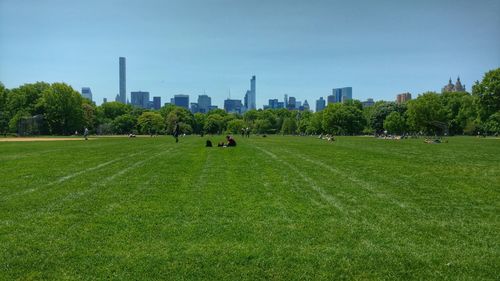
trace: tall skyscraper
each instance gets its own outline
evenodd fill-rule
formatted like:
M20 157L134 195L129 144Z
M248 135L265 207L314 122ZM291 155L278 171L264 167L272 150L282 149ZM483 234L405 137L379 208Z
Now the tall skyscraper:
M250 80L250 94L248 98L248 109L257 109L256 102L256 97L255 74Z
M256 108L256 77L255 75L251 77L250 84L250 90L247 91L245 95L244 101L244 105L247 110L257 109Z
M120 57L119 60L119 98L122 103L126 103L127 99L126 98L126 61L125 57Z
M133 92L131 92L131 104L134 106L144 108L148 108L149 106L149 92L135 91Z
M174 98L172 99L172 103L177 106L182 107L188 110L189 110L189 95L185 95L179 94L181 95L174 95Z
M284 96L284 108L288 108L288 96L286 93Z
M332 94L334 97L334 102L344 102L352 99L352 87L344 87L342 88L335 88L332 90ZM328 101L328 103L330 103L330 95Z
M316 112L322 111L325 107L325 99L324 101L323 97L320 97L316 102Z
M205 95L199 95L198 98L198 112L203 113L208 113L209 109L211 105L211 98L207 95L203 94Z
M161 108L161 97L156 96L158 97L153 97L153 109L158 110Z
M411 100L411 94L409 93L400 93L402 94L398 94L396 100L397 103L400 104L407 102L407 101Z
M82 87L81 95L85 98L90 99L88 100L92 101L92 93L90 88L88 87Z

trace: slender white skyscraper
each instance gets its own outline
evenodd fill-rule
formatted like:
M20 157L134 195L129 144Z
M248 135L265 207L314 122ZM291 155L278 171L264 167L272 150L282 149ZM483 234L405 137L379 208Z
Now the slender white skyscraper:
M126 103L126 61L125 57L120 57L119 60L119 94L120 102L125 103Z
M247 91L245 102L249 104L247 106L247 110L257 109L256 108L256 77L254 74L251 79L251 86L249 91Z

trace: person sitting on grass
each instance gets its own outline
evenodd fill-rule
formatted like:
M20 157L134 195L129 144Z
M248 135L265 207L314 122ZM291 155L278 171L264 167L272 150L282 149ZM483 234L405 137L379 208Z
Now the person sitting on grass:
M228 147L232 147L236 146L236 142L235 141L232 137L233 136L228 136L230 135L226 136L227 143L226 146Z

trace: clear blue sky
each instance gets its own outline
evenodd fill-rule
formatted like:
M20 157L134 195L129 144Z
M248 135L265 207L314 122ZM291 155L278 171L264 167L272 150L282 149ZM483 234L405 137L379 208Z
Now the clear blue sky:
M150 91L151 96L161 96L164 103L175 94L190 94L192 103L200 93L206 92L215 104L221 106L231 89L231 98L243 98L252 75L257 75L257 104L259 108L271 98L283 99L285 93L302 101L306 98L313 109L315 100L330 94L333 87L353 86L353 98L362 100L371 97L377 100L394 100L397 93L409 91L414 95L430 90L439 91L451 75L454 81L459 74L469 91L474 81L480 80L486 71L500 66L500 1L496 0L345 1L263 0L248 1L226 0L140 0L116 1L94 0L77 1L57 0L0 0L0 80L9 88L37 81L55 82L64 81L80 91L83 86L91 87L95 100L100 104L104 96L113 101L118 91L118 56L127 57L127 97L134 90Z

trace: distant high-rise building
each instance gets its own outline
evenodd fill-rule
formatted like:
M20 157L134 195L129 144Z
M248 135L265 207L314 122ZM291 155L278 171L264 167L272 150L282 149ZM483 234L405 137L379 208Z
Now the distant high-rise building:
M199 111L199 107L198 103L190 103L190 109L191 113L198 113Z
M189 95L174 95L174 97L172 101L173 104L177 106L182 107L188 110L189 110Z
M126 61L125 57L120 57L119 60L119 101L123 103L127 103L126 94Z
M157 97L153 97L153 109L158 110L161 108L161 97L155 96Z
M310 107L307 101L308 100L305 100L302 106L304 111L309 111L310 109Z
M362 102L362 106L365 107L369 107L374 105L375 103L373 99L372 98L368 98L366 101Z
M284 96L284 108L288 108L288 96L286 93Z
M297 109L296 105L296 101L295 97L290 97L288 98L287 109L292 110L293 110Z
M466 90L465 85L462 85L460 79L460 77L458 77L455 84L453 84L451 78L449 79L449 83L442 88L442 93L447 92L465 92Z
M302 102L300 101L295 101L295 107L296 109L300 109L301 105L302 107Z
M229 113L241 113L241 112L243 105L241 101L242 100L234 99L226 99L224 102L224 110Z
M250 110L255 110L256 108L256 75L252 76L251 81L250 79L251 85L250 92L248 98L248 107L246 107Z
M82 87L81 94L84 98L89 99L90 101L94 100L92 98L92 93L90 88L88 87Z
M203 113L208 113L209 110L211 105L211 98L207 95L203 94L205 95L199 95L198 98L198 112Z
M123 103L121 100L120 96L118 93L115 98L115 102L122 102Z
M271 109L277 109L279 108L278 105L279 104L278 99L269 99L268 104L268 106L267 107Z
M344 102L352 99L352 87L345 87L343 88L335 88L332 90L332 94L334 97L334 102ZM328 98L328 103L330 103L330 95Z
M106 103L107 102L107 98L103 98L103 103Z
M402 93L397 95L396 102L399 104L405 103L406 102L410 100L411 100L411 94L407 92L408 93Z
M142 108L149 108L149 92L138 91L134 91L132 92L131 93L131 105Z
M320 97L316 102L316 112L322 111L325 107L325 99L324 101L323 97Z
M214 105L211 105L208 110L209 111L213 110L218 109L218 106Z

